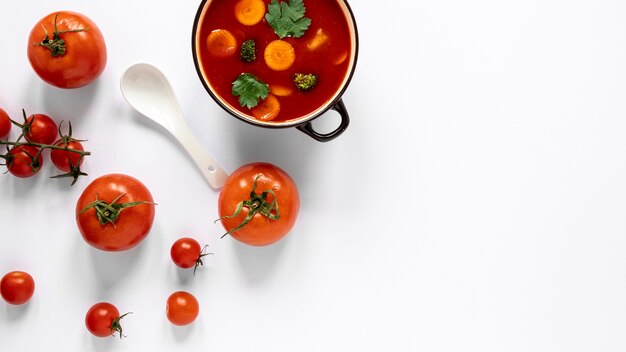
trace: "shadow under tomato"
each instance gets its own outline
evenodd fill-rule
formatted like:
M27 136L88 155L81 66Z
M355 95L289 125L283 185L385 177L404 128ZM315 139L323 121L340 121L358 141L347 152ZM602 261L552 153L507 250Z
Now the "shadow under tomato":
M32 311L32 300L22 305L16 305L4 304L6 302L0 302L6 306L5 307L4 311L6 318L9 322L15 322L24 319L28 314L31 309Z
M102 338L91 335L86 329L84 333L87 338L91 341L91 345L94 351L112 351L113 346L116 342L115 340L120 338L114 337L108 337Z
M32 78L24 92L22 101L29 103L23 107L28 115L35 113L42 113L50 116L54 121L58 123L62 120L66 122L71 121L74 123L87 117L85 115L89 110L93 103L96 95L102 84L102 76L91 84L82 88L70 89L65 89L54 87L43 81L33 73ZM22 121L22 111L16 111L10 113L12 117ZM86 138L83 136L75 135L79 137Z
M170 325L170 329L174 337L177 342L181 342L189 339L195 329L195 326L200 322L198 321L199 317L195 321L188 325L184 326L177 326L172 324L166 319L167 323Z
M241 243L234 239L230 239L233 243L240 265L249 284L259 284L267 280L271 276L278 261L285 248L286 243L289 235L287 237L272 245L263 247L257 247L251 246Z
M133 271L137 268L137 264L145 254L145 240L136 247L125 251L117 252L108 252L99 250L87 245L94 273L94 277L98 278L97 283L100 289L107 289L115 286Z

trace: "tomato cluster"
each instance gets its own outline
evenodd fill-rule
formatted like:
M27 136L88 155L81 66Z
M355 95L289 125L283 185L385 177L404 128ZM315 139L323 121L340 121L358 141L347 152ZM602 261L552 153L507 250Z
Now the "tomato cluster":
M92 306L88 311L85 317L85 323L87 330L95 336L100 337L108 337L118 333L120 338L124 337L121 323L121 319L131 313L120 315L119 311L113 304L106 302L100 302ZM199 313L199 305L198 301L193 294L185 291L176 291L169 296L166 302L166 317L173 325L182 326L188 325L194 322ZM176 241L171 248L171 255L172 259L177 266L187 269L194 267L194 274L198 265L202 265L202 257L208 255L195 239L184 237Z
M54 177L73 177L72 186L79 177L87 175L80 170L84 157L91 153L85 151L80 141L72 138L72 128L70 122L68 135L62 134L61 125L57 126L56 121L44 114L33 114L27 117L25 111L22 109L24 120L22 124L11 119L5 111L0 108L0 136L3 140L8 136L14 124L22 131L15 141L0 140L0 145L4 145L8 148L6 154L0 156L3 159L9 173L20 178L32 177L40 171L44 163L43 152L46 148L51 150L50 156L55 167L65 173Z
M255 163L242 166L230 176L219 196L219 218L227 233L247 245L264 246L275 243L284 237L294 225L299 211L300 199L296 185L287 173L274 165L266 163ZM107 251L123 251L137 246L150 233L155 215L155 203L148 188L136 178L122 174L110 174L97 178L87 186L76 203L75 214L78 229L86 242L97 249ZM102 73L107 61L106 47L98 27L84 15L62 10L44 17L34 26L29 38L28 58L35 72L46 82L59 88L78 88L91 83ZM72 138L71 123L67 134L62 134L62 126L45 114L28 115L23 111L24 122L17 123L4 110L0 109L0 145L6 146L7 152L1 156L10 174L22 178L31 177L39 172L44 163L44 150L50 150L50 158L55 167L66 173L54 177L73 177L73 184L79 176L86 175L80 168L86 155L90 155L79 140ZM85 315L85 326L94 336L105 337L117 334L124 337L120 321L130 313L122 314L112 303L100 302L92 306ZM25 304L33 295L35 287L34 279L25 271L13 271L5 275L0 282L0 295L8 304ZM166 299L166 318L174 325L187 325L195 321L199 313L199 302L190 292L176 291ZM170 250L171 259L179 268L197 270L203 263L207 246L202 247L195 239L184 237L174 242ZM20 135L13 141L7 140L14 125L20 128Z

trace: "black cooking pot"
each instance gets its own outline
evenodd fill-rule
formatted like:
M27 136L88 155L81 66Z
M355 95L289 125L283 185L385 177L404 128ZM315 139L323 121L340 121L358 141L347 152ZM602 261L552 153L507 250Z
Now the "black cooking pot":
M349 57L349 64L346 76L339 87L329 100L310 113L300 117L286 121L280 122L264 122L242 113L233 107L222 98L218 94L209 83L201 64L198 54L200 46L200 41L199 34L206 11L214 0L203 0L198 9L194 22L192 36L192 46L193 58L197 73L205 88L213 99L227 112L237 118L243 121L257 126L269 128L281 128L294 127L305 133L316 140L323 142L329 141L339 136L345 131L349 124L349 115L343 102L342 97L354 73L356 65L358 53L358 34L355 20L351 9L346 0L337 0L340 6L348 23L350 33L351 49ZM341 117L341 123L336 129L328 133L320 133L314 130L311 122L330 109L337 111Z

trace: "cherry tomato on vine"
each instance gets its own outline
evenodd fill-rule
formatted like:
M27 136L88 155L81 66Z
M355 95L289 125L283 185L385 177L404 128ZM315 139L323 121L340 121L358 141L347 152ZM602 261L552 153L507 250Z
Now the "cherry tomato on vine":
M199 265L203 265L202 258L212 253L203 253L203 249L198 242L194 239L186 237L183 237L174 242L171 248L170 253L172 260L178 267L188 269L194 267L194 275Z
M31 177L39 172L43 164L43 157L39 152L39 148L33 146L23 145L19 145L10 149L6 160L8 171L16 177L25 178Z
M28 58L34 70L45 82L60 88L78 88L92 83L104 70L107 60L107 52L105 42L102 33L93 21L86 16L78 13L67 11L59 11L48 15L37 22L32 28L28 41Z
M83 159L80 154L70 151L64 150L52 149L50 154L52 162L58 169L67 172L69 172L73 166L74 167L82 165ZM84 151L84 148L80 142L74 139L67 142L62 139L59 139L53 143L54 146L65 147L70 149Z
M129 249L135 246L147 236L152 226L155 214L155 205L151 194L145 185L138 180L130 176L121 174L108 174L100 177L91 182L82 193L76 205L76 220L80 232L86 242L96 248L105 251L120 251Z
M0 139L5 139L9 135L12 125L8 114L4 110L0 108Z
M35 284L32 276L25 272L21 271L14 271L6 274L0 281L0 294L7 303L15 305L20 305L26 303L33 295L35 287Z
M24 136L26 140L33 143L50 144L54 142L58 135L58 131L56 123L49 116L42 114L33 114L27 118L24 127Z
M183 291L178 291L170 295L167 300L166 309L166 314L168 319L172 324L180 326L191 324L197 317L199 313L199 305L197 299L190 293Z
M125 314L120 316L118 309L112 304L105 302L100 302L92 306L88 311L85 317L85 323L87 330L95 336L100 337L106 337L113 336L115 332L119 333L120 339L124 336L120 320L130 313Z
M300 201L298 190L294 182L287 173L273 164L265 163L252 163L243 166L233 172L226 181L218 200L218 204L220 219L227 232L236 239L249 245L258 246L264 246L272 244L283 238L291 229L295 223L299 211Z

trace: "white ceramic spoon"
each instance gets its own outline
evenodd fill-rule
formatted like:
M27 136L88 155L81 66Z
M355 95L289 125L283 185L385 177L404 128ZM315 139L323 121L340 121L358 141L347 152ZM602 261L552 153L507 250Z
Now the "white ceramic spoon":
M215 190L223 186L228 175L212 156L205 152L189 128L184 119L180 106L173 90L168 80L159 69L149 64L139 63L128 68L122 76L120 83L122 93L127 102L140 113L162 126L174 136L184 147L193 159L208 182Z

